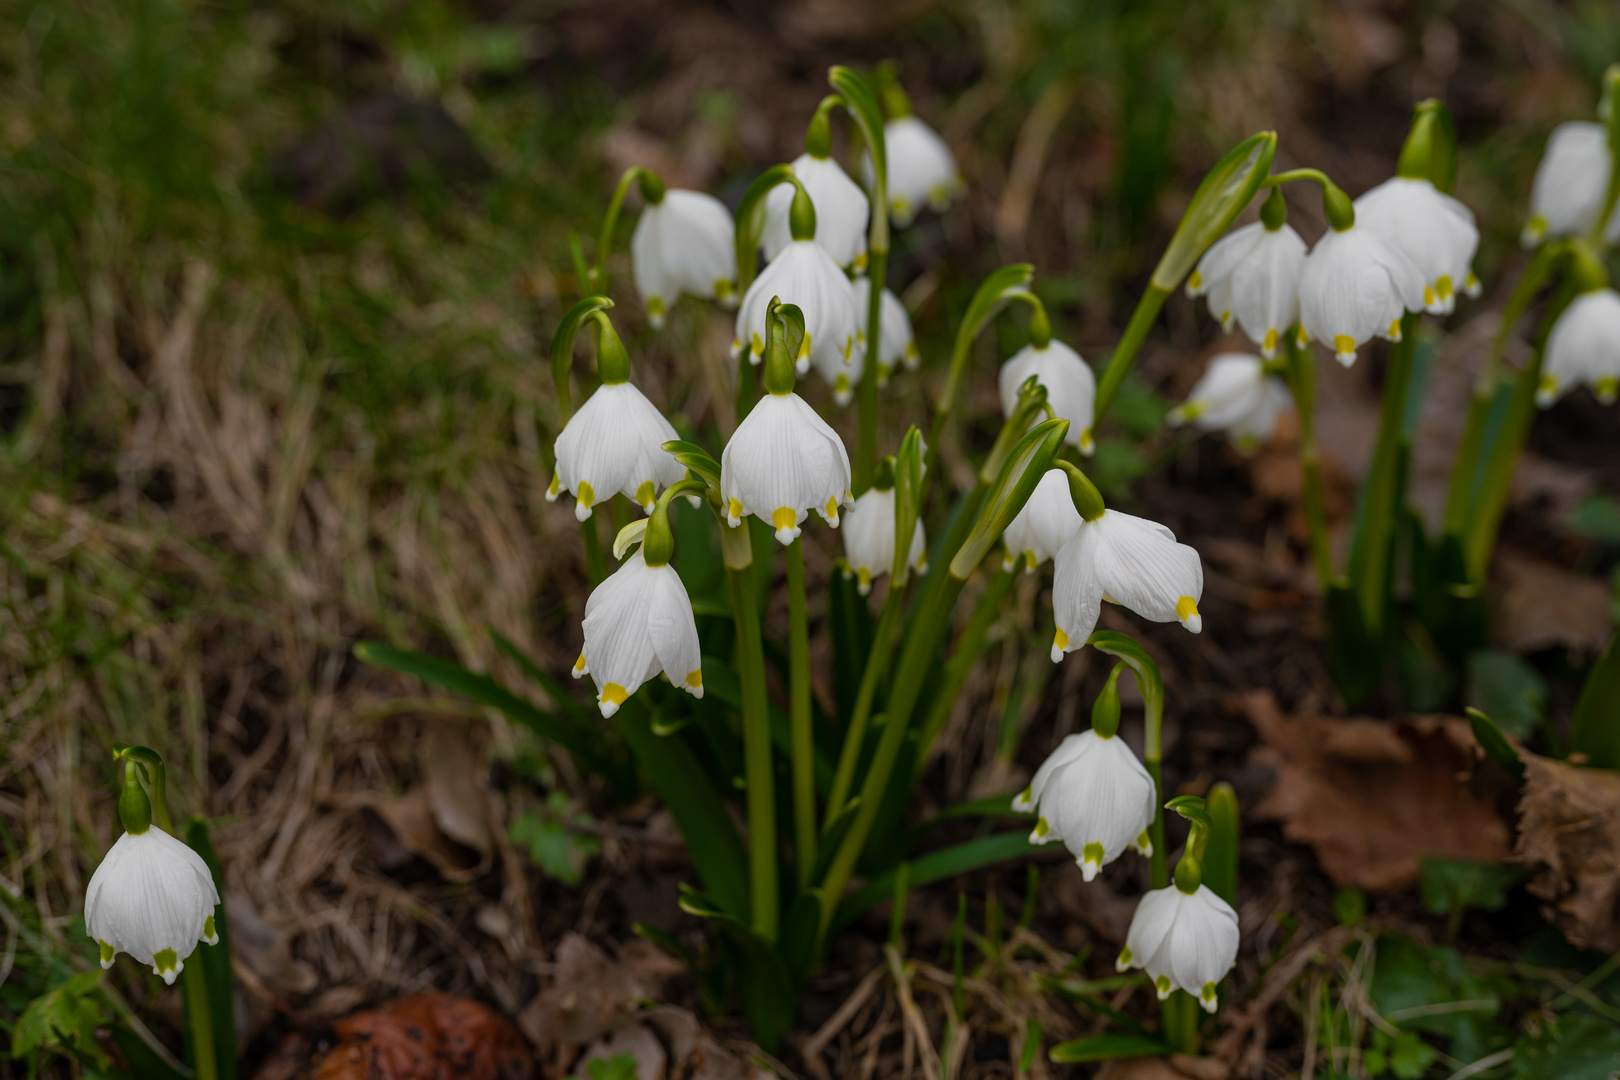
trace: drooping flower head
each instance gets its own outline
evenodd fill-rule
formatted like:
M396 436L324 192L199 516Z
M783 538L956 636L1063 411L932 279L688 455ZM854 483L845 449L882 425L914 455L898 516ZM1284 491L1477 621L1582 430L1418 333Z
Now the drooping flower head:
M1534 178L1530 197L1531 215L1521 234L1521 244L1532 248L1546 239L1587 234L1593 227L1602 211L1613 164L1605 124L1577 121L1558 125L1552 132ZM1612 215L1605 228L1606 243L1620 239L1620 215Z
M853 501L841 530L847 566L846 576L854 575L860 596L867 596L875 579L891 571L896 540L895 491L891 481L888 486L874 486ZM908 556L908 565L920 572L925 569L926 539L923 524L919 520L914 526Z
M730 526L736 527L744 516L754 514L772 522L777 540L786 546L800 535L802 523L812 509L822 514L831 525L838 527L840 506L853 503L848 455L836 432L793 391L794 368L784 319L773 314L768 320L765 354L765 393L732 435L722 454L720 490Z
M1013 810L1038 813L1038 821L1029 838L1034 845L1062 841L1075 857L1085 881L1092 881L1100 869L1132 846L1145 855L1153 852L1149 831L1157 812L1157 791L1152 777L1117 732L1120 711L1117 684L1123 665L1116 665L1093 709L1093 730L1067 737L1037 771L1028 788L1012 801Z
M1620 294L1610 287L1590 289L1575 297L1557 319L1547 339L1542 370L1536 396L1537 405L1548 407L1573 386L1582 383L1589 386L1600 403L1610 406L1620 395Z
M586 317L597 327L598 367L603 383L568 421L554 443L556 464L553 479L545 497L553 502L564 489L575 496L575 517L582 522L591 518L596 502L620 492L649 513L659 490L681 479L686 472L661 446L678 437L672 425L628 379L628 356L606 313L599 310Z
M1268 359L1274 356L1284 334L1299 318L1299 278L1306 256L1306 244L1287 222L1280 189L1274 189L1263 206L1261 221L1236 229L1211 246L1189 277L1186 288L1189 296L1206 296L1210 312L1228 331L1235 321Z
M1026 573L1031 573L1043 562L1054 557L1079 529L1082 520L1072 498L1067 474L1061 468L1052 468L1044 474L1026 503L1003 532L1004 557L1003 569L1010 570L1022 559Z
M1194 386L1186 401L1169 412L1167 422L1173 426L1190 422L1203 431L1225 431L1234 447L1244 454L1251 454L1274 434L1279 417L1293 408L1292 396L1283 380L1267 371L1267 365L1258 357L1246 354L1224 353L1212 357L1204 374Z
M899 228L908 227L924 204L941 213L965 188L953 154L942 138L929 126L912 113L909 100L895 77L892 65L885 64L878 68L879 90L888 119L884 126L887 178L886 200L891 221ZM869 152L862 157L863 178L869 191L875 184L875 172Z
M880 347L878 351L878 370L879 386L886 385L890 372L897 366L903 366L908 370L917 370L921 357L915 342L912 324L905 306L891 290L884 288L880 294ZM858 320L855 354L865 360L870 358L870 349L865 337L870 290L870 280L863 275L853 280L853 299Z
M1203 574L1198 555L1191 547L1177 543L1171 531L1158 523L1104 508L1100 497L1075 469L1071 473L1071 490L1083 522L1055 559L1053 600L1056 629L1051 654L1054 662L1085 645L1096 625L1103 600L1119 604L1156 623L1178 621L1190 632L1199 633L1203 624L1197 606L1202 594Z
M639 540L641 544L618 569L593 590L588 599L583 624L583 645L572 671L575 679L590 673L597 687L599 708L604 717L611 717L641 685L662 671L671 683L699 698L703 696L700 647L692 605L681 579L669 562L674 545L667 517L670 495L689 488L701 490L700 482L684 481L667 490L650 517L626 526L615 543L616 556Z
M1332 185L1324 185L1324 205L1332 228L1317 243L1306 259L1299 282L1301 334L1331 347L1340 363L1348 366L1354 363L1357 349L1375 336L1398 342L1401 336L1401 320L1405 310L1420 311L1424 308L1425 274L1408 256L1377 233L1357 224L1355 212L1344 193Z
M648 201L632 234L631 249L634 278L652 326L661 327L667 312L682 293L705 299L734 300L734 285L737 274L733 218L722 202L706 193L665 187L657 178L643 171L641 188Z
M998 375L998 387L1005 416L1010 416L1017 402L1020 387L1032 376L1045 388L1052 416L1070 421L1066 442L1089 455L1094 449L1092 434L1096 388L1095 376L1080 354L1065 344L1052 338L1042 310L1038 308L1031 321L1032 341L1003 364Z
M84 914L87 934L99 944L101 968L110 969L118 952L126 952L172 985L199 942L218 944L213 912L220 899L208 866L199 854L152 822L152 806L138 779L136 762L125 758L125 781L119 800L119 815L125 830L97 868L87 887Z
M1427 178L1396 176L1362 194L1354 203L1358 227L1366 229L1408 256L1424 275L1423 309L1434 314L1448 314L1454 309L1457 290L1477 296L1480 286L1470 267L1480 238L1473 214L1461 201L1439 191Z
M792 162L794 175L803 186L816 210L816 224L812 238L839 267L865 267L867 231L870 210L867 195L829 155L818 156L807 151ZM795 191L790 183L773 188L767 197L761 247L767 261L773 260L792 242L790 214Z

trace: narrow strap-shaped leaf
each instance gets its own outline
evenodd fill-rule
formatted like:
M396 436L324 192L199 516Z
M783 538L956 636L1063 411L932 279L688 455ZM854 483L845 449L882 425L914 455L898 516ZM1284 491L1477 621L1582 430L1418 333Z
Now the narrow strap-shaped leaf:
M1573 715L1571 733L1571 750L1586 754L1591 766L1608 769L1620 769L1620 634L1613 637L1587 676Z
M1120 1033L1105 1033L1059 1044L1050 1050L1049 1059L1055 1063L1066 1064L1102 1061L1123 1058L1166 1056L1173 1052L1170 1045L1148 1035Z
M778 951L735 914L716 907L711 899L683 885L680 905L683 911L710 921L720 930L723 941L739 954L734 963L738 994L756 1040L768 1052L774 1052L781 1037L794 1023L797 1010L798 988Z
M1238 856L1241 833L1239 806L1235 791L1229 783L1219 782L1212 787L1205 802L1205 809L1211 825L1202 863L1202 881L1219 897L1234 906L1236 902Z
M232 971L230 930L225 906L222 902L215 910L214 917L218 942L213 946L199 945L195 954L202 966L206 980L218 1080L236 1080L236 1040L234 976ZM187 824L185 842L203 859L209 870L218 894L223 901L225 889L221 871L206 821L202 816L193 816Z
M1025 832L1012 832L978 838L922 856L909 862L909 880L912 887L918 887L1036 851L1029 843ZM893 895L896 872L891 871L868 882L839 906L831 927L835 930L844 927L875 904Z
M1525 767L1517 752L1496 723L1485 712L1469 706L1466 710L1474 736L1487 757L1499 765L1522 787L1524 781Z
M718 492L720 485L721 467L705 449L695 443L679 440L673 440L663 444L662 448L673 456L677 462L703 479L708 486Z

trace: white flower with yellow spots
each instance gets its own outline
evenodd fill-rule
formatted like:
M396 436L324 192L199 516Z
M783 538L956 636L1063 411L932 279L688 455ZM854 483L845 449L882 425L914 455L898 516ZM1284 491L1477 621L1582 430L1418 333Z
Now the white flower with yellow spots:
M1047 390L1047 402L1055 418L1068 420L1070 425L1065 441L1088 455L1094 450L1092 433L1096 387L1095 377L1089 366L1076 351L1054 338L1044 347L1026 345L1002 365L998 377L998 387L1005 416L1010 416L1017 404L1019 388L1032 376Z
M1053 595L1056 629L1051 655L1054 662L1085 645L1097 623L1103 600L1119 604L1156 623L1178 621L1190 632L1199 633L1203 624L1197 606L1202 594L1203 572L1196 550L1176 542L1172 531L1156 522L1106 509L1097 519L1085 521L1056 556Z
M878 354L879 386L885 385L891 371L899 365L909 370L916 370L920 363L920 353L915 343L913 327L905 306L891 290L884 288L880 295L880 334L881 342ZM870 350L865 339L870 291L870 280L863 275L854 279L852 287L858 322L855 352L858 357L869 358Z
M885 122L885 137L887 180L887 203L891 220L897 227L908 227L924 204L941 213L965 188L954 157L944 140L930 127L914 115L909 114ZM863 174L868 190L875 182L870 155L863 155Z
M848 512L842 531L847 566L846 577L855 576L859 595L869 595L873 580L890 572L894 564L895 532L895 493L893 487L883 489L871 488L854 501ZM925 571L926 539L923 523L918 520L913 530L908 557L909 566L920 572Z
M833 384L836 392L849 393L859 375L852 356L858 325L851 282L824 248L811 239L791 241L751 284L738 311L733 348L734 357L746 350L752 363L759 364L765 349L766 319L771 299L779 297L782 303L799 306L805 320L805 334L794 366L801 375L813 365Z
M657 491L685 477L685 469L662 448L664 443L680 438L671 424L640 391L628 382L601 385L569 420L555 442L556 468L546 499L553 502L564 489L575 496L575 517L582 522L591 518L596 502L620 492L650 514Z
M668 311L682 293L705 299L734 300L734 283L737 275L733 218L723 203L706 193L679 189L665 190L662 200L645 206L631 238L633 276L651 324L660 328Z
M1521 244L1532 248L1547 239L1584 234L1591 230L1602 210L1613 165L1605 124L1577 120L1558 125L1552 132L1534 178L1530 197L1531 215L1521 234ZM1613 215L1607 225L1604 239L1611 244L1620 239L1620 215Z
M583 647L572 671L575 678L590 674L598 689L598 704L603 717L612 717L636 689L662 671L673 684L699 698L703 696L700 646L691 602L676 570L669 563L649 567L640 548L589 594L583 624Z
M1028 840L1034 845L1062 841L1076 858L1085 881L1092 881L1100 869L1132 846L1145 855L1152 853L1149 831L1157 811L1156 787L1150 775L1121 737L1088 731L1067 736L1037 771L1028 788L1013 800L1013 810L1038 813L1038 820Z
M161 828L148 824L140 833L123 833L96 869L87 888L84 913L86 932L98 943L102 969L110 969L118 951L127 953L172 985L199 941L214 945L219 941L213 913L220 900L209 869L199 854Z
M1116 971L1143 968L1152 980L1159 1000L1165 1000L1177 988L1196 997L1206 1012L1214 1014L1218 1005L1218 986L1234 965L1240 940L1239 918L1232 907L1201 882L1194 893L1184 892L1176 885L1147 892L1139 903L1128 932L1126 945L1116 961Z
M1536 400L1541 407L1548 407L1572 386L1583 382L1589 386L1600 403L1610 406L1620 395L1620 294L1611 288L1600 288L1578 295L1560 315L1548 337Z
M1043 562L1054 557L1074 535L1081 525L1081 516L1074 504L1068 479L1062 468L1053 468L1044 474L1024 506L1004 530L1002 537L1004 548L1003 570L1010 570L1021 560L1024 564L1026 573L1031 573Z
M1299 319L1299 277L1308 249L1296 231L1284 221L1275 230L1260 221L1235 230L1211 246L1188 279L1186 290L1190 297L1206 296L1210 313L1229 331L1235 321L1268 359L1275 355L1283 333Z
M794 175L803 186L816 210L816 228L813 238L840 267L864 267L870 210L867 195L832 158L803 153L792 164ZM791 184L782 184L771 190L766 199L765 218L761 236L761 247L767 261L773 260L792 242L790 212L795 190Z
M797 538L810 510L818 511L834 528L838 526L840 505L853 505L848 455L837 433L796 393L790 392L764 394L728 441L721 458L721 494L729 525L735 528L746 515L753 514L773 523L777 540L785 546Z
M1362 194L1353 204L1358 228L1365 228L1405 254L1424 274L1423 309L1432 314L1451 314L1458 290L1476 297L1481 287L1470 266L1478 246L1479 234L1472 212L1458 200L1439 191L1428 179L1396 176Z
M1424 272L1402 251L1368 228L1353 224L1342 230L1331 230L1320 239L1305 260L1299 283L1301 334L1331 347L1340 363L1348 367L1355 362L1357 349L1375 336L1399 342L1403 312L1424 310Z
M1166 420L1172 427L1190 422L1203 431L1225 431L1234 447L1242 453L1251 454L1273 435L1280 416L1294 408L1292 397L1283 379L1267 373L1264 362L1254 355L1229 353L1213 356L1204 374L1194 386L1186 401L1169 412Z

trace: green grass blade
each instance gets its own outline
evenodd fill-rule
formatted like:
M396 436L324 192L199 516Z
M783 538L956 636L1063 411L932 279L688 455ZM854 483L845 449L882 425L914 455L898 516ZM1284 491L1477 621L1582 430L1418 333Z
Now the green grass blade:
M922 856L909 863L909 880L911 887L916 888L960 874L1034 852L1036 848L1029 844L1026 832L1010 832L975 839ZM844 927L875 904L893 895L896 872L892 870L869 881L842 904L834 916L832 926L834 930Z
M234 977L231 965L231 939L225 906L222 902L214 911L215 927L219 939L217 945L200 944L194 954L194 962L201 963L206 980L218 1080L235 1080L236 1066ZM202 857L209 869L216 889L222 900L225 894L223 879L206 820L200 816L193 816L186 827L185 842Z

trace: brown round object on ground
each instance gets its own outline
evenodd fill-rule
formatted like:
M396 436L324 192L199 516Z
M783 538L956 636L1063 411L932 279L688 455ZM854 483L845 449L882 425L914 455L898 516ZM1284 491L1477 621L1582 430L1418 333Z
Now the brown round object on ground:
M535 1068L527 1042L512 1023L478 1002L442 993L424 993L402 998L375 1009L362 1011L332 1025L340 1040L320 1064L314 1076L319 1080L531 1080Z

